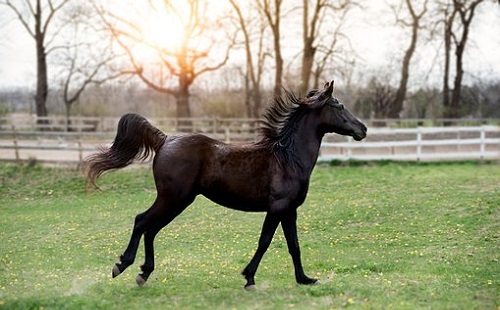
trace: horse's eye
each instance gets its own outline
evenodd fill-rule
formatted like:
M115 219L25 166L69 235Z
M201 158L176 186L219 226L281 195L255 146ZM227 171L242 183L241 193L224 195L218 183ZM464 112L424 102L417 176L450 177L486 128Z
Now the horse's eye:
M340 110L344 110L345 109L344 105L339 102L338 100L334 99L332 103L331 101L331 105L330 103L331 106L336 108Z

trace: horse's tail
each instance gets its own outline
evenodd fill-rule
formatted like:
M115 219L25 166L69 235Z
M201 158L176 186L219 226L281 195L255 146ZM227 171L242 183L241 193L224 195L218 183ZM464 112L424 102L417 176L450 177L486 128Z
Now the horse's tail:
M102 148L98 153L88 156L83 163L84 170L89 181L95 186L95 181L103 172L113 169L119 169L130 165L135 159L144 160L153 152L158 151L166 139L166 135L157 128L152 125L142 116L135 114L125 114L119 121L116 136L110 148Z

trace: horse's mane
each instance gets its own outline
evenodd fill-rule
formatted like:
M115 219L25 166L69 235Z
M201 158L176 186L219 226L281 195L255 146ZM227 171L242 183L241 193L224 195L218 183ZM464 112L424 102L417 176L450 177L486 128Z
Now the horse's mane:
M319 91L313 91L309 92L305 99L298 98L294 93L284 89L284 96L276 95L273 101L263 115L260 128L261 140L256 144L268 148L278 157L279 161L285 161L293 164L295 161L294 155L295 153L294 134L298 121L310 110L322 105L325 101L317 100L312 100Z

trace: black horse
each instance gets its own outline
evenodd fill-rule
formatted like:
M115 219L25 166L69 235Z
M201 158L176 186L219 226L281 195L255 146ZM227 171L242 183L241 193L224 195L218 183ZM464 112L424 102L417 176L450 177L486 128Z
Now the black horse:
M116 277L134 262L141 238L144 234L145 262L141 267L142 273L136 277L137 285L144 285L154 269L154 240L157 233L191 204L197 195L201 194L216 203L229 208L250 212L267 212L256 252L242 273L246 279L245 289L253 289L255 284L254 277L260 261L270 244L277 227L281 223L294 266L296 281L301 284L313 284L318 281L305 275L302 265L296 227L297 209L306 199L311 173L316 163L322 138L325 133L331 132L351 136L358 141L366 137L367 127L357 119L332 95L334 81L325 84L325 89L312 91L302 100L286 90L284 98L277 97L265 113L261 128L262 140L245 146L230 145L199 134L167 136L141 116L134 114L126 114L120 119L116 137L111 147L88 157L84 162L89 180L95 186L95 181L104 171L126 167L136 159L145 160L154 151L153 172L158 197L147 211L136 216L133 231L127 248L117 264L112 268L112 276Z

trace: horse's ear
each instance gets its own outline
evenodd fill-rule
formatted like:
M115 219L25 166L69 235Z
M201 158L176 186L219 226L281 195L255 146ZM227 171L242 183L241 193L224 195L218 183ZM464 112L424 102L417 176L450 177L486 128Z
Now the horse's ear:
M331 97L333 93L334 80L333 82L333 79L331 83L326 82L328 83L325 84L325 95L329 97Z

